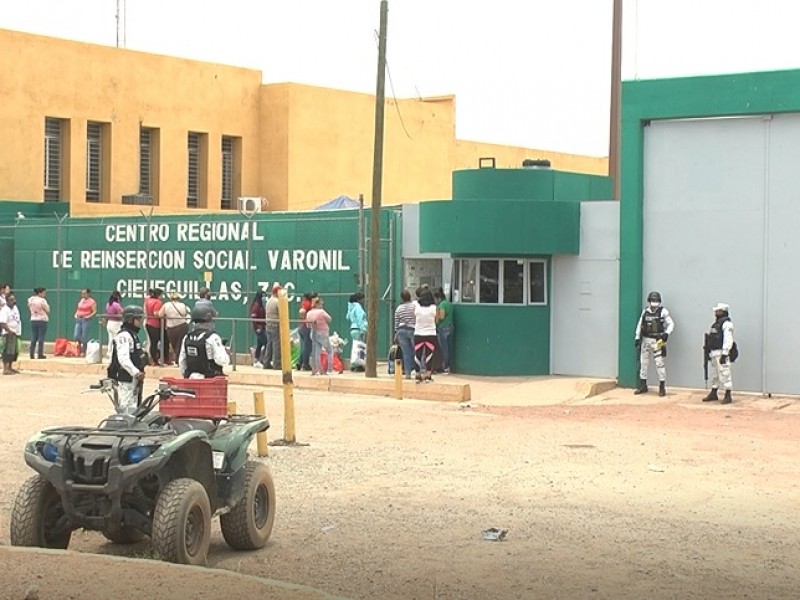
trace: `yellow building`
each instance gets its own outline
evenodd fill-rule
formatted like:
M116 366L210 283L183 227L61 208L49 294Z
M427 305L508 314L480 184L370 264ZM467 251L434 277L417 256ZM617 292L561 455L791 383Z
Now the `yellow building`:
M157 214L238 209L238 197L266 198L259 208L273 211L310 209L336 196L364 194L368 204L372 185L374 130L374 95L294 84L263 84L260 71L33 35L0 29L0 96L3 105L0 114L0 200L68 202L72 216L137 213L148 205ZM386 100L383 197L384 205L451 198L451 171L476 167L480 157L494 157L498 167L520 166L524 158L549 158L556 169L606 175L608 159L458 140L455 136L455 97L447 97Z

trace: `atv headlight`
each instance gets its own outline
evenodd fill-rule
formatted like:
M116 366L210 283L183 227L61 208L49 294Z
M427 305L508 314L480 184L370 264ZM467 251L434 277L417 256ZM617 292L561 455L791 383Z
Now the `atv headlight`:
M153 452L155 448L150 446L136 445L128 448L125 452L125 462L129 464L135 464L140 462L149 457Z
M58 457L58 449L55 444L48 441L43 444L40 451L44 459L50 462L55 462Z

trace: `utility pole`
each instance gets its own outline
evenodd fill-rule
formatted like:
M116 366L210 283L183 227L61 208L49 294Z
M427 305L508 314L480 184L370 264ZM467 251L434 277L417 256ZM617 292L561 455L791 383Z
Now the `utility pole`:
M377 378L376 348L377 344L378 316L380 249L380 220L382 197L382 181L383 159L385 91L387 21L388 15L388 0L381 0L376 97L375 114L375 127L370 237L367 317L368 317L367 344L365 377Z
M610 127L609 150L609 176L613 178L614 200L620 201L620 146L619 142L620 136L621 106L621 80L622 12L622 0L613 0L612 33L611 87L610 92Z

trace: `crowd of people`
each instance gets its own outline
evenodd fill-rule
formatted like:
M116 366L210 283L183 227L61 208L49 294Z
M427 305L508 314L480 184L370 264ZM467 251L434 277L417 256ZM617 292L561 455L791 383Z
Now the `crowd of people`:
M166 300L163 289L150 288L142 306L123 307L120 292L112 291L101 314L100 325L105 328L108 337L107 356L117 373L120 369L131 377L131 383L146 364L155 366L179 364L187 335L198 329L203 329L217 317L209 288L199 288L194 308L188 306L176 291L171 291ZM417 381L431 381L434 373L449 374L453 328L453 308L440 287L435 293L424 285L416 289L413 302L409 290L403 290L394 317L394 346L402 357L403 374L410 380L415 373ZM325 310L323 298L314 291L303 294L298 313L299 354L295 360L295 368L315 375L332 374L334 370L334 353L338 351L331 339L332 316ZM252 365L266 369L281 369L279 298L282 286L275 284L268 298L264 290L257 290L250 306L250 317L255 337ZM22 333L22 321L15 297L7 284L0 285L0 327L4 374L16 374L13 364L18 358ZM27 303L30 314L30 359L46 359L44 345L50 314L45 287L35 288ZM78 349L77 356L85 356L98 306L90 288L83 288L74 310L73 339ZM364 293L356 292L349 297L346 316L353 344L364 343L368 327ZM146 347L137 337L142 324L146 334ZM127 359L135 353L136 361ZM207 318L196 320L197 314Z

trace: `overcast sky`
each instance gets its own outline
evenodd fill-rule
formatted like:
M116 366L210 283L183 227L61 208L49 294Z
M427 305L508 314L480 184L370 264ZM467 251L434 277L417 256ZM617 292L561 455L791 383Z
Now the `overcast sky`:
M389 0L387 96L408 97L455 94L458 138L599 156L607 155L611 46L612 0ZM129 49L260 69L265 83L289 81L370 93L375 93L380 0L118 0L125 9L124 26L117 27L117 0L0 0L0 28L10 29L113 46L119 41ZM800 68L800 45L797 41L796 0L624 0L623 79L646 78Z

